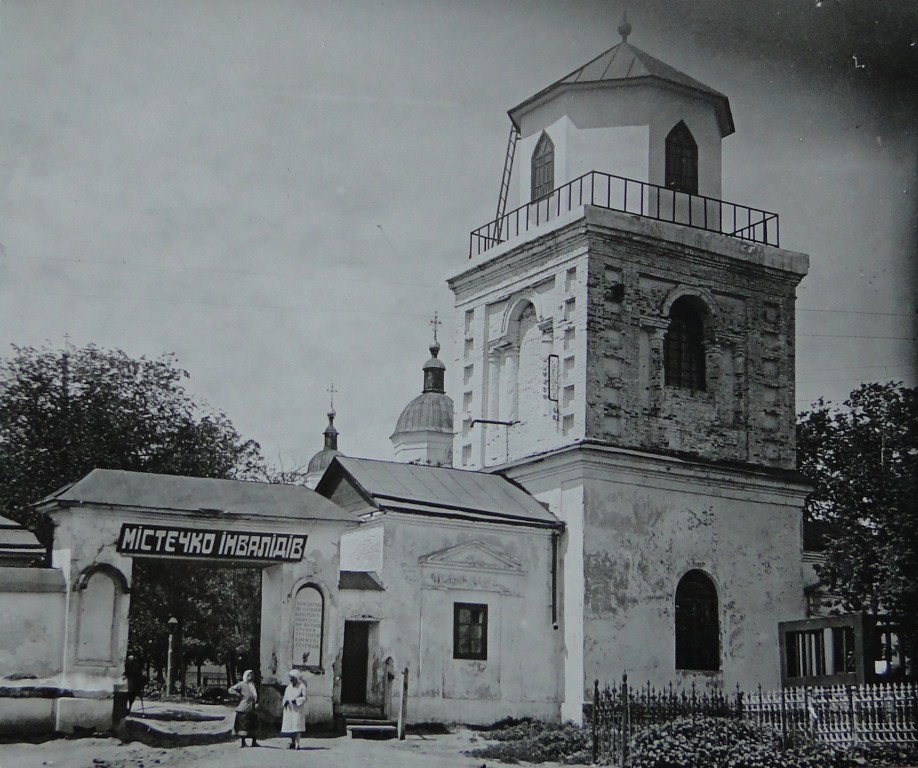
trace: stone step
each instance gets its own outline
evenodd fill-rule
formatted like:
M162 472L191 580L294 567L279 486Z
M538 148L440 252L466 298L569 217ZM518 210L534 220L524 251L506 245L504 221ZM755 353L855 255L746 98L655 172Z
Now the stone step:
M367 739L384 740L397 738L398 734L398 727L390 721L385 721L381 720L371 724L349 724L345 727L347 732L352 739Z
M380 716L378 717L349 717L345 718L345 724L349 726L351 725L358 726L373 726L386 725L397 726L397 721L392 719L387 719Z

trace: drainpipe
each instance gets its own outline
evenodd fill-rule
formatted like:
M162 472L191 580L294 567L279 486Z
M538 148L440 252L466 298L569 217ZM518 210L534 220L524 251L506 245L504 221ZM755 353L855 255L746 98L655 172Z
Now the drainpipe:
M560 533L558 530L553 530L551 536L552 546L551 569L551 600L552 626L553 630L558 630L557 599L557 573L558 545Z

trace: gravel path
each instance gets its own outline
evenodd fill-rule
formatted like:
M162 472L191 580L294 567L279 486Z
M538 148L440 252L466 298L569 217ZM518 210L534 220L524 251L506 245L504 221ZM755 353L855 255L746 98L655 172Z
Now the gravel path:
M60 739L37 744L0 744L0 768L133 768L204 768L208 766L223 768L269 768L289 766L308 766L314 768L480 768L484 761L462 754L487 743L480 734L461 728L455 733L432 736L409 736L403 741L378 741L344 738L303 738L299 753L286 749L287 740L279 737L265 740L259 748L240 748L237 741L213 745L166 748L150 747L136 742L125 743L113 738ZM559 764L549 763L544 768L556 768Z

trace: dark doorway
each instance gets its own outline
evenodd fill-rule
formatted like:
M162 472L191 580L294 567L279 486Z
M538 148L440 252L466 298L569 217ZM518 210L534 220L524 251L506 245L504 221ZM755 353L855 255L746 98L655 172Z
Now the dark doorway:
M341 700L343 704L366 704L367 698L368 650L369 628L369 622L345 621L342 663Z
M260 676L261 567L232 567L164 558L133 557L133 576L128 623L128 651L140 664L149 681L166 689L170 639L173 649L171 671L173 692L185 694L210 688L225 688L240 679L244 670L251 669L258 680Z

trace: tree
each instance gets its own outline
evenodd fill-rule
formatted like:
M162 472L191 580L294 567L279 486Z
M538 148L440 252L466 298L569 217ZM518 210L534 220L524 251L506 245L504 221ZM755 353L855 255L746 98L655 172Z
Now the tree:
M0 513L31 528L48 548L54 535L50 522L37 514L30 504L99 468L215 478L269 479L272 475L254 441L242 439L224 413L197 405L182 387L189 374L176 366L173 355L135 360L118 350L104 350L92 345L80 349L68 344L62 351L13 346L13 357L0 361ZM132 582L132 601L129 643L146 661L161 666L166 656L166 621L174 614L180 621L180 633L198 650L205 645L216 661L228 656L231 663L257 643L260 614L260 573L208 568L176 568L174 563L136 561Z
M68 344L62 351L13 346L14 355L0 364L0 513L30 527L47 547L52 534L49 522L38 517L30 504L99 468L218 478L243 478L265 472L258 443L242 439L224 413L198 406L187 394L182 384L190 375L176 366L173 355L135 360L119 350L104 350L92 345L80 349Z
M867 383L852 392L840 410L819 399L810 412L800 414L797 426L797 467L816 486L804 505L806 520L832 523L825 564L819 568L820 578L841 598L845 610L895 614L903 623L906 638L915 638L918 621L918 492L918 390L893 383Z

